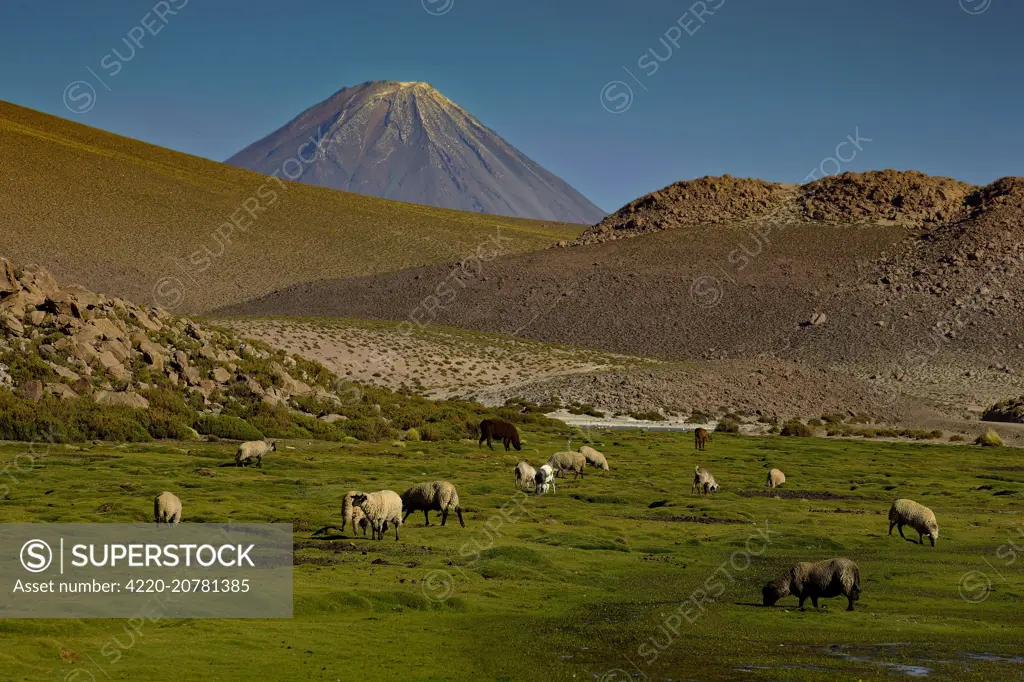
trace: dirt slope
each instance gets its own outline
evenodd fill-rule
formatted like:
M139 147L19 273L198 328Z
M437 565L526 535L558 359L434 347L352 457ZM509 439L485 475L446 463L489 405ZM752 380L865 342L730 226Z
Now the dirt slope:
M977 190L942 178L924 181L914 174L879 174L833 181L837 187L800 188L795 197L848 196L835 202L829 216L861 212L855 222L810 221L798 210L710 225L705 224L650 231L640 237L511 256L469 273L447 266L419 268L382 276L299 285L230 309L235 314L347 316L431 322L646 357L688 361L724 360L749 361L765 356L792 360L808 367L838 371L853 380L978 410L993 400L1022 393L1020 373L1024 368L1024 271L1018 258L1021 240L1020 180L1006 179ZM899 203L920 225L893 219L890 209ZM942 216L969 216L960 222L940 223Z
M0 243L6 256L21 262L37 262L49 267L59 278L79 282L93 290L188 313L239 302L301 281L362 275L469 257L501 236L500 246L505 253L542 248L579 234L583 227L467 213L401 203L268 178L259 174L136 141L0 101ZM287 158L296 158L297 149L290 149Z

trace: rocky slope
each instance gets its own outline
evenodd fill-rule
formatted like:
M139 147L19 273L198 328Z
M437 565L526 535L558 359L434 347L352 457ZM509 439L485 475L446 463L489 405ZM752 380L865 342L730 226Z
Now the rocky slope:
M267 174L279 171L300 182L412 203L508 216L591 224L601 219L605 213L566 183L536 163L427 83L378 81L344 89L300 114L285 126L229 158L226 163ZM296 169L283 167L287 160L312 139L318 143L319 151L306 151L317 159Z
M718 181L707 179L672 191L697 201L696 207L676 205L669 194L631 205L615 216L631 214L656 227L619 230L636 238L604 238L597 230L598 242L497 259L425 317L424 305L451 273L451 266L413 269L385 276L321 282L283 290L230 310L239 314L341 316L430 322L639 356L691 362L732 361L748 368L760 358L777 358L847 377L852 396L865 381L879 390L942 404L949 412L980 411L997 400L1024 392L1024 268L1020 259L1024 228L1021 180L1010 178L976 189L947 179L885 172L833 179L786 193L788 188L750 181L720 183L741 188L739 197L719 196L712 188ZM837 197L822 221L809 219L823 197ZM736 220L715 223L716 207L727 207Z
M844 173L798 186L722 176L679 182L630 202L576 239L558 244L563 247L598 243L665 230L722 223L775 224L803 221L856 225L875 224L915 227L949 224L977 215L979 211L995 210L998 204L996 197L1005 195L1016 179L1006 178L983 189L948 178L930 176L916 171L883 170L860 173Z

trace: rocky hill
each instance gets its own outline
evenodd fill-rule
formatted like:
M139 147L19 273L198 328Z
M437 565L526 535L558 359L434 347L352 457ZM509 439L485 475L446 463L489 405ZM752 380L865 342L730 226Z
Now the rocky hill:
M245 440L268 436L376 440L398 437L412 429L416 438L450 438L470 435L474 421L483 411L482 405L439 403L343 380L319 364L257 342L243 340L226 330L208 327L160 309L94 293L77 285L60 285L46 269L35 265L18 268L0 257L0 439L69 441L96 438L110 440L147 440L151 438L196 438L200 434Z
M1007 178L982 188L913 173L878 172L859 177L845 176L793 189L756 181L703 179L632 204L608 219L632 215L636 227L584 235L598 242L498 259L430 317L429 322L639 356L690 362L735 362L753 372L764 357L793 361L806 368L847 377L852 392L865 382L888 394L908 395L961 414L966 408L978 413L997 400L1024 393L1024 269L1021 265L1022 226L1021 179ZM450 272L450 266L412 269L385 276L321 282L283 290L229 310L236 314L333 316L406 320ZM770 374L758 379L784 393L786 384ZM716 207L726 207L736 219L718 223ZM738 197L717 194L715 186L739 188ZM673 197L689 196L697 206L678 205ZM828 200L829 211L817 214L819 202Z
M320 144L317 159L299 169L298 182L407 202L454 209L554 221L593 224L603 217L605 213L561 179L536 163L427 83L378 81L343 89L298 115L291 122L228 159L226 163L269 175L282 167L293 151L313 138Z
M562 242L559 246L579 246L677 228L728 223L781 224L798 221L856 225L867 224L917 227L949 224L996 209L1000 204L998 197L1006 197L1016 179L1007 178L982 188L948 178L930 176L916 171L883 170L860 173L847 172L798 186L722 176L679 182L633 201L572 241Z

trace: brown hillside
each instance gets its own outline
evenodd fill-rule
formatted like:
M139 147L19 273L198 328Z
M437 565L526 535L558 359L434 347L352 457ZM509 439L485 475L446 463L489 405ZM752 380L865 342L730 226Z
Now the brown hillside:
M0 101L0 204L0 242L6 255L21 262L37 262L50 267L57 277L79 282L96 291L184 311L201 311L251 298L284 286L315 279L362 275L469 257L500 233L505 254L542 248L579 234L583 227L454 211L397 202L289 182L280 185L266 176L133 140ZM242 207L258 198L255 222ZM230 225L234 214L243 228Z
M1024 271L1016 258L1020 234L1003 223L1014 215L1016 180L1006 180L972 194L987 203L968 220L911 231L898 223L852 224L802 220L770 223L776 217L652 232L640 238L511 256L487 264L481 273L465 276L455 298L440 306L430 304L440 282L453 275L451 266L433 266L379 276L308 284L286 289L229 310L236 314L340 316L430 322L640 356L689 361L730 360L747 363L763 356L781 358L953 406L983 408L996 400L1024 392ZM1004 212L998 219L993 203Z

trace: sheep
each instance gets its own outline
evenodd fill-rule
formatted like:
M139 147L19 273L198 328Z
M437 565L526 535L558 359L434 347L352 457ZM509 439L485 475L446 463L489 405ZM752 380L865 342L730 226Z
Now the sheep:
M349 491L343 499L341 512L342 516L342 531L351 522L353 535L357 534L359 528L361 528L364 536L366 535L366 530L369 525L369 521L361 508L354 506L352 501L355 496L359 494L359 491Z
M923 536L927 535L930 539L933 548L940 533L934 513L928 508L914 501L907 499L897 499L892 504L888 516L890 524L889 529L889 534L891 537L893 526L897 527L902 538L906 539L902 527L907 525L919 532L919 544L923 544Z
M704 450L707 442L712 441L711 433L706 429L698 427L694 431L695 449Z
M539 495L548 492L548 488L554 494L556 490L555 481L554 470L550 463L546 463L537 470L535 477L535 493Z
M454 511L457 515L461 526L465 527L464 521L457 491L454 485L446 481L435 481L416 485L404 492L401 497L404 513L403 521L414 511L423 510L425 517L425 525L429 527L429 510L440 511L442 515L441 525L445 527L449 512Z
M352 499L353 506L361 509L370 525L371 529L371 539L382 540L389 523L395 525L396 541L399 541L399 529L402 523L402 500L396 492L388 490L369 493L357 492Z
M178 524L181 520L182 512L182 505L180 499L171 492L165 491L155 497L154 502L154 519L156 523Z
M484 419L480 424L480 437L478 446L482 447L485 439L489 448L493 450L492 439L502 441L507 452L512 445L519 452L521 449L520 437L516 428L512 423L497 419Z
M835 597L841 595L848 598L848 611L854 611L854 602L858 600L861 594L859 569L854 561L844 558L835 558L814 563L802 562L792 567L788 573L766 584L762 590L763 602L764 606L772 606L781 598L791 594L799 598L799 607L803 609L804 601L809 597L814 607L818 609L818 599Z
M609 466L606 457L601 453L592 447L584 445L579 448L578 452L584 456L588 464L595 468L605 470L609 470Z
M526 461L520 461L515 468L515 473L516 489L525 490L529 484L535 485L536 469Z
M262 468L262 457L269 452L276 452L276 441L261 441L250 441L240 444L236 452L235 461L235 466L249 466L255 460L257 468Z
M695 474L691 490L691 495L695 490L705 495L710 492L715 493L719 491L719 486L710 472L695 465Z
M776 468L772 468L768 473L766 487L777 488L785 483L786 480L785 475L782 471Z
M554 471L556 475L563 475L570 471L574 473L574 479L585 475L585 471L587 460L585 456L577 452L561 451L552 455L548 462Z

